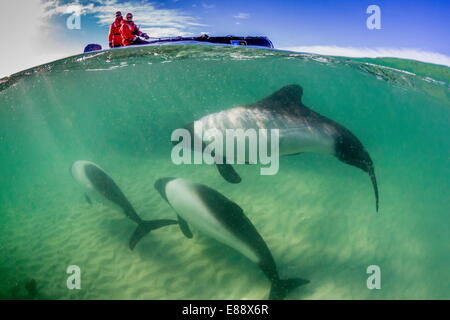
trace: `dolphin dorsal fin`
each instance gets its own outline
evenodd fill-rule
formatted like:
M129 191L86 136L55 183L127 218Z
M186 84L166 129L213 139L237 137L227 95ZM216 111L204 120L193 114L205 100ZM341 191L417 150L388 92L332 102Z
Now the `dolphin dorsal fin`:
M285 86L275 92L269 96L255 103L247 106L250 107L255 107L260 108L290 111L296 111L303 105L301 99L303 94L303 90L301 86L294 84Z

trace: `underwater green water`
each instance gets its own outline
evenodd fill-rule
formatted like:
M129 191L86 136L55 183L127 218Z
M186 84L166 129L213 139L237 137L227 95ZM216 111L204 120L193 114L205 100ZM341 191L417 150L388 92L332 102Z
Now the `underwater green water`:
M282 278L301 277L311 281L291 292L286 299L450 299L450 234L449 230L450 186L450 93L447 67L429 65L443 77L435 80L425 77L426 65L416 74L379 66L371 62L248 48L207 46L163 46L118 50L71 57L0 80L0 298L22 298L28 296L23 284L35 278L37 299L267 299L270 284L256 265L237 252L193 230L195 238L187 240L176 225L150 232L132 252L127 244L135 225L120 212L97 203L89 204L68 171L74 160L90 160L102 166L115 180L143 219L175 218L174 212L152 186L158 178L168 176L185 178L210 186L239 204L265 240L273 255ZM241 184L231 184L222 179L213 165L177 165L172 164L170 136L173 130L210 113L255 102L288 84L299 84L303 89L304 105L347 127L361 140L373 159L380 193L380 210L376 213L372 187L367 174L330 156L312 153L280 158L280 171L274 176L260 176L259 166L234 166L242 178ZM68 265L81 267L81 290L69 290L66 285ZM369 290L366 284L370 264L381 267L381 289Z

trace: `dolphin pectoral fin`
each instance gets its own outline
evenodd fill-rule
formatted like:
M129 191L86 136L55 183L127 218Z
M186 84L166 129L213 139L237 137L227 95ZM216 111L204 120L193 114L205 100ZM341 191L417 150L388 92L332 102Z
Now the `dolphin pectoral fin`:
M185 236L190 239L194 236L193 235L190 229L188 224L187 223L183 218L178 215L177 214L178 220L178 222L180 229Z
M157 220L143 221L142 223L138 225L131 237L129 243L129 247L132 251L133 250L137 243L146 235L151 231L165 226L176 224L179 223L175 220L167 219L159 219Z
M92 201L88 195L86 193L85 195L85 199L89 205L92 205Z
M230 164L216 164L216 166L221 176L227 181L231 183L236 184L241 182L241 179L239 175Z
M280 300L284 299L287 294L294 289L302 285L308 284L311 281L299 278L293 278L291 279L281 280L281 279L273 281L272 284L269 296L270 301L271 300Z

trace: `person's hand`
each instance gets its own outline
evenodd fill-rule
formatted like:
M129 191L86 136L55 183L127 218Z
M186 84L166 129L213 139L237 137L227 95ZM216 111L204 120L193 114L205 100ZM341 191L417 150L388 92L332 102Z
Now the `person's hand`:
M109 42L109 48L112 48L113 47L112 42Z
M145 33L143 33L143 37L146 39L147 39L151 38Z

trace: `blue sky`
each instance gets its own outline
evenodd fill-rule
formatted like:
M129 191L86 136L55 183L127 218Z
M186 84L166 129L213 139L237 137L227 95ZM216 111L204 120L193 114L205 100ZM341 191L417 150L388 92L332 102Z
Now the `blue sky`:
M327 45L361 47L407 47L439 52L450 56L450 1L422 0L371 1L357 0L348 1L312 0L286 0L282 1L266 0L210 0L206 1L188 0L168 1L155 0L151 1L132 1L137 5L144 3L153 4L156 10L168 9L193 18L198 23L205 26L186 26L184 31L195 34L205 31L217 35L235 34L240 35L268 35L277 47ZM83 29L64 32L74 41L87 40L89 33L94 41L105 43L104 35L107 31L107 26L99 25L95 14L88 14L82 18ZM369 16L365 11L370 4L377 4L381 10L381 30L369 30L366 26L366 21ZM131 1L117 1L117 8L121 9L120 3L127 3ZM94 1L81 1L81 3L91 3ZM153 22L158 26L158 21Z
M115 10L133 11L137 23L151 36L195 35L205 32L211 35L267 35L273 42L275 47L329 54L356 56L397 56L450 65L450 1L436 0L375 0L371 1L359 0L286 0L282 1L266 0L248 0L244 1L230 0L138 0L1 0L0 7L1 12L15 12L11 22L7 17L1 21L0 35L3 39L10 37L11 51L10 56L2 57L6 53L0 53L0 60L17 56L14 50L30 53L28 58L21 61L23 65L30 61L30 66L35 62L43 63L45 59L54 59L81 52L86 43L99 43L106 47L109 23L113 21ZM66 25L68 7L75 4L81 5L81 29L69 30ZM367 6L378 5L381 10L381 30L369 30L366 25L366 21L369 16L366 12ZM9 34L2 34L11 23L19 28L20 37ZM5 75L4 71L0 69L0 76ZM30 44L28 49L24 41L28 41ZM12 68L10 60L6 68Z

